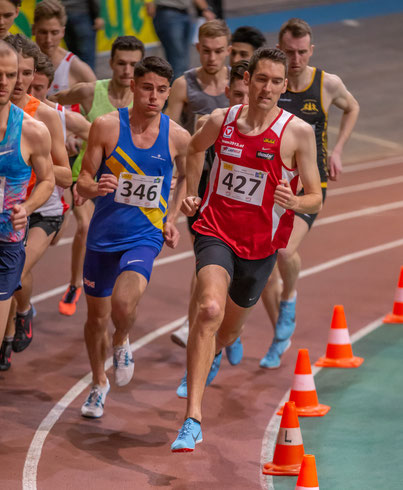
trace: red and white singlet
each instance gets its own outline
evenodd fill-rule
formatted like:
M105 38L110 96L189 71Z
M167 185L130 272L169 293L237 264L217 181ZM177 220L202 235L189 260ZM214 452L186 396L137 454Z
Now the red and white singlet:
M193 229L200 234L217 237L229 245L239 257L252 260L261 259L273 254L277 249L286 247L293 225L294 212L283 208L274 203L274 192L280 179L287 179L293 192L296 192L298 180L298 170L286 167L280 158L280 144L283 133L288 123L294 116L283 109L267 130L256 136L250 136L243 134L238 130L236 122L244 106L238 105L230 108L226 115L219 135L215 143L215 157L208 184L200 210L200 218L193 224Z

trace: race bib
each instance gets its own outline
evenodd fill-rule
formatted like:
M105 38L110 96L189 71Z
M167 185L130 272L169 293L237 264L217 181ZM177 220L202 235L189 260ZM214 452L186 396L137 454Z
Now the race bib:
M5 188L6 178L0 176L0 213L3 213L4 199L5 195Z
M158 208L164 176L150 176L127 173L121 173L119 177L118 186L115 195L115 202L117 202L134 206L150 208Z
M217 194L239 201L259 206L261 206L267 179L267 172L248 168L230 163L221 162L221 164L217 189Z

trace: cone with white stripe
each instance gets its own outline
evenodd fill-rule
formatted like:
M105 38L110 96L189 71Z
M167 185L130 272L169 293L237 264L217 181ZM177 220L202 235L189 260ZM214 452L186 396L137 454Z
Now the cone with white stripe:
M296 485L295 490L319 490L319 487L317 475L315 456L311 455L304 455L303 458L300 472L297 481Z
M303 442L296 409L294 402L286 402L277 438L276 446L272 462L266 463L263 468L263 474L268 475L286 475L295 476L299 474L304 453Z
M403 265L400 271L400 275L397 289L395 295L393 309L392 313L386 315L382 322L387 323L403 323Z
M334 308L330 331L329 334L327 347L325 356L318 359L318 361L314 365L324 367L355 368L360 366L365 359L355 356L354 357L348 330L343 305L336 305Z
M319 404L314 380L311 368L308 350L306 349L300 349L298 355L289 401L294 401L295 403L298 416L312 417L319 416L323 416L330 410L330 406ZM276 413L280 415L283 413L283 407Z

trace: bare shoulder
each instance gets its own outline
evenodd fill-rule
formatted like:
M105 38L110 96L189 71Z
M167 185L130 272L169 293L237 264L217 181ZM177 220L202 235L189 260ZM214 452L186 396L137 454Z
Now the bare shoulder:
M171 93L173 92L177 97L181 97L182 99L186 99L187 87L187 83L185 77L182 75L174 81L173 85L172 83Z
M75 82L96 82L96 77L93 71L88 64L87 64L75 55L71 62L71 69L70 67L72 77L73 77Z
M228 107L226 108L219 108L214 110L208 117L205 122L205 124L207 123L219 126L220 126L220 128L224 121L226 115L228 111Z
M30 143L36 145L40 142L50 142L50 134L48 129L44 122L38 120L24 113L24 116L22 126L22 134L24 138Z
M343 82L339 76L325 72L324 71L323 80L323 88L326 93L331 96L333 96L339 92L344 86Z
M116 132L119 132L119 115L118 111L113 111L113 112L97 117L94 121L91 126L91 131L94 135L96 133L98 138L103 139L108 136L113 137Z
M182 145L185 144L187 145L191 137L189 132L177 123L171 119L170 122L170 137L176 146Z
M310 124L309 124L300 118L296 116L294 116L290 121L287 127L287 129L295 135L295 137L301 137L301 138L309 136L314 134L313 130Z
M51 107L42 101L38 107L36 114L38 119L44 123L49 128L53 128L54 124L58 125L60 120L60 119L56 111Z

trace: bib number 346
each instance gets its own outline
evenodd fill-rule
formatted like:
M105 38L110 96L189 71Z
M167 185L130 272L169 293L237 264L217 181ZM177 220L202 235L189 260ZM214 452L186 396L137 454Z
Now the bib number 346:
M115 201L117 202L134 206L150 208L158 208L160 199L162 186L164 178L163 176L148 176L122 172L119 177L118 186L115 196Z
M222 162L220 169L218 186L217 187L217 194L239 201L259 206L261 207L268 173L262 171L249 168L238 165Z

